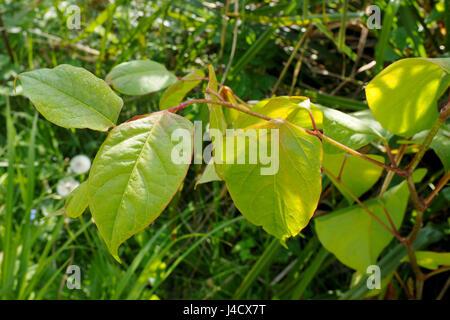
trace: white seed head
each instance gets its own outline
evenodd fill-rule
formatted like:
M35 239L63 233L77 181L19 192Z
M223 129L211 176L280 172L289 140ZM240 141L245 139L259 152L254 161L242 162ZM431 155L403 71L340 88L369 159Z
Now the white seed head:
M61 197L65 197L69 195L74 189L78 187L80 183L76 180L71 177L67 177L69 178L64 178L59 181L56 187L57 188L57 192Z
M82 174L88 172L91 166L91 162L89 158L87 156L83 155L78 155L74 157L73 157L70 162L70 167L72 171L76 174Z

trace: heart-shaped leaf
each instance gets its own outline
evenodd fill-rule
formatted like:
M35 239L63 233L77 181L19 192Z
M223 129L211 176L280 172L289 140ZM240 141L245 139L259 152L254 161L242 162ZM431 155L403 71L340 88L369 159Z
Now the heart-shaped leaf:
M315 219L315 227L320 241L324 247L335 255L339 261L348 266L365 274L367 266L377 263L376 262L378 257L382 251L390 242L394 236L384 228L368 213L358 205L348 207L338 210ZM403 182L391 188L385 192L379 201L376 199L371 199L365 202L366 207L386 225L390 226L388 219L383 209L383 205L390 215L396 228L400 228L406 209L409 196L409 191L405 180ZM424 169L418 169L414 174L414 180L417 181L422 179L426 172Z
M94 130L105 131L110 127L114 126L118 118L123 102L121 98L114 93L106 83L85 69L64 64L51 69L44 68L20 74L19 78L22 84L24 95L29 98L43 116L48 120L60 126L68 128L89 128Z
M182 117L166 111L161 111L139 119L122 124L111 131L95 157L89 176L89 205L96 224L112 255L118 260L118 247L126 240L143 229L156 219L168 204L180 186L188 170L189 163L178 163L172 159L172 154L180 142L172 140L172 135L176 129L182 129L184 133L188 135L182 142L188 145L182 150L189 153L184 157L191 159L192 153L193 126L190 121Z
M291 124L278 120L274 120L239 131L233 136L228 136L222 148L216 143L216 159L220 159L221 164L216 160L216 168L220 168L219 173L225 182L231 197L239 210L251 223L260 226L269 233L282 240L297 234L307 225L317 206L321 191L321 170L322 148L320 140L316 137L308 134L303 130ZM252 161L250 155L250 149L257 147L260 155L257 161ZM261 158L261 148L267 148L272 161L266 161ZM233 158L226 148L234 142L234 153ZM248 144L239 144L238 139L247 136ZM244 164L240 164L239 159L248 159ZM256 130L252 135L251 129ZM233 164L227 159L232 159Z

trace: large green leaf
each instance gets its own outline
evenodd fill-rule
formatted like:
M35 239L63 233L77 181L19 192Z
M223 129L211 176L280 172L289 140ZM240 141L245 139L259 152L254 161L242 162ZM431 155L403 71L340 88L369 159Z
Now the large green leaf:
M355 117L337 110L320 106L323 113L323 131L325 135L353 149L357 149L362 147L379 138L378 134L372 129L368 122L359 119ZM344 153L342 149L336 147L325 141L324 144L324 152L329 153Z
M132 95L142 95L147 94L161 90L177 82L177 77L167 70L164 65L150 60L136 60L122 63L113 68L107 76L105 80L112 85L112 87L123 94Z
M411 58L398 61L390 65L375 77L366 87L366 95L369 106L376 120L378 120L384 128L397 135L408 137L423 130L430 129L438 117L437 104L437 100L442 93L447 89L450 83L449 69L448 67L450 58L442 59L432 59Z
M171 156L175 146L179 145L178 141L172 141L172 133L179 128L183 129L190 134L190 143L192 148L193 126L191 122L182 117L166 111L160 111L139 119L125 123L113 129L99 150L94 160L89 177L89 205L96 224L112 255L118 260L118 247L126 240L143 229L159 216L177 191L187 172L189 164L177 164L173 161ZM193 152L191 148L188 155L190 160Z
M292 97L277 97L262 101L258 103L251 108L251 111L276 119L279 118L287 120L301 127L311 129L313 128L311 119L304 103L307 103L312 113L317 127L321 130L323 118L321 110L315 105L309 102L309 97L294 96ZM238 118L235 125L236 128L243 128L266 121L244 113L241 113Z
M89 128L94 130L105 131L110 127L114 126L118 118L123 102L121 98L114 93L106 83L85 69L64 64L51 69L44 68L20 74L19 78L22 84L24 95L29 98L43 116L48 120L60 126L68 128Z
M218 172L224 180L235 205L246 218L250 222L258 226L262 226L267 232L282 240L297 234L307 225L317 206L321 191L321 169L322 149L320 140L295 126L279 120L274 120L240 131L236 131L234 136L227 136L223 148L216 146L216 168L220 168ZM269 165L261 161L261 157L252 163L249 154L249 148L259 145L259 152L262 147L262 141L263 136L267 136L267 147L274 158L278 159L278 168L273 162ZM243 137L247 134L248 144L239 144L235 138ZM233 139L234 143L234 157L231 157L227 149ZM238 158L246 158L245 164L239 164ZM227 160L226 155L234 161L234 165ZM252 135L250 129L255 129L256 133ZM277 137L277 131L271 131L267 129L279 129ZM265 171L271 165L273 170ZM278 158L275 150L279 150ZM217 159L221 160L222 164L218 163ZM279 148L275 147L278 142Z
M438 156L443 164L445 172L448 172L450 169L450 125L445 125L441 127L431 142L430 146L435 152ZM430 130L426 130L415 135L412 139L413 141L422 142L424 141L429 131Z
M340 178L340 182L343 184L358 198L372 187L378 180L382 173L383 168L359 157L349 154L342 153L338 154L330 154L324 153L323 162L323 167L332 173L336 177ZM333 177L329 176L330 179L349 202L353 204L354 200L350 195ZM377 155L366 155L369 157L380 162L384 162L384 157Z
M159 104L159 108L162 110L174 107L181 103L185 96L202 81L200 80L195 80L206 76L202 70L195 70L184 77L179 81L167 88L160 100Z
M319 239L324 247L335 255L339 261L348 266L365 274L367 266L375 264L379 255L392 239L394 236L385 229L370 215L358 205L354 205L346 208L341 209L315 219L315 226ZM400 227L404 216L409 196L409 191L405 180L403 182L391 188L382 195L380 202L376 199L371 199L365 202L366 207L388 226L390 225L382 206L384 206L389 213L397 229ZM426 170L420 169L415 171L414 178L416 182L424 176Z
M88 206L88 184L86 180L85 182L81 183L77 188L72 191L66 199L65 204L65 213L68 217L72 218L76 218L80 216L84 212Z

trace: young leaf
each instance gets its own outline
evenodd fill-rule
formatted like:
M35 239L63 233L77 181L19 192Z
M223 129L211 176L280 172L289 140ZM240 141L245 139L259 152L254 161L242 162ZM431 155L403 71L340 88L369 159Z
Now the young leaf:
M378 180L382 173L383 168L359 157L349 154L342 153L338 154L330 154L324 153L323 162L323 166L335 176L340 178L340 182L346 186L355 196L359 197L371 188ZM342 186L329 176L330 179L351 205L355 201ZM384 157L377 155L366 155L369 157L380 162L384 162Z
M179 81L167 88L160 100L159 106L160 110L168 109L169 108L174 107L181 103L185 96L202 81L200 80L195 80L206 76L202 70L196 70L187 75L180 81Z
M320 106L323 113L323 122L324 134L329 137L353 149L357 149L362 147L379 138L377 134L364 122L348 114L346 114L337 110ZM329 153L343 153L344 151L334 146L327 142L324 142L324 152Z
M309 99L306 97L297 97L277 97L262 101L251 108L252 111L273 118L279 118L284 119L301 127L311 129L313 128L311 119L307 110L302 104ZM259 123L264 122L265 120L251 116L242 112L238 118L235 125L236 128L244 128ZM323 117L322 112L319 107L311 103L310 104L310 109L313 115L317 128L322 129Z
M214 104L207 104L210 111L210 129L217 129L224 133L227 127L222 106ZM206 91L205 95L206 99L212 100L219 101L219 99L214 93L208 92L210 91L214 92L218 95L218 84L214 69L212 65L208 65L209 73L209 80Z
M234 137L226 137L223 148L217 147L215 159L221 159L223 164L216 162L216 168L220 168L217 172L221 175L236 206L245 217L252 223L258 226L262 226L264 230L282 240L297 234L307 225L317 206L321 191L321 171L322 147L319 139L290 124L276 120L267 122L255 127L256 134L248 134L250 128L237 132ZM272 162L264 165L260 158L252 163L249 154L249 149L258 145L261 153L261 139L267 137L267 148L271 150ZM246 134L249 141L248 146L234 142L234 157L230 157L227 147L235 137L244 137ZM249 158L245 164L239 164L239 158L245 158ZM230 163L227 157L233 158L234 164ZM278 129L278 135L272 130ZM279 154L273 153L278 148ZM262 129L272 129L266 131Z
M437 107L437 100L440 96L448 87L450 83L450 76L446 76L450 71L448 67L450 58L442 59L436 59L411 58L407 59L403 59L392 64L377 75L366 87L366 95L369 106L376 120L379 121L384 128L395 134L406 137L410 137L416 133L431 128L438 116Z
M348 266L365 274L367 266L375 264L379 255L392 239L394 236L385 229L371 216L358 205L354 205L346 208L341 209L315 219L315 227L320 241L324 247L335 255L339 261ZM370 199L364 203L376 216L388 226L390 225L382 206L382 203L389 213L397 229L400 227L404 216L409 196L409 191L405 180L401 183L391 188L385 192L379 202L375 199ZM414 180L417 181L423 178L427 170L419 169L414 174Z
M112 85L112 87L123 94L132 95L144 95L161 90L178 81L178 79L161 64L150 60L136 60L122 63L113 68L107 76L105 80Z
M213 162L207 164L200 179L197 182L195 186L196 188L197 186L197 185L206 183L214 181L222 181L222 180L218 175L216 171L215 166Z
M82 183L67 196L65 203L65 208L66 206L65 212L66 216L72 218L76 218L80 216L84 212L88 206L88 185L87 181Z
M172 133L178 129L183 129L189 136L183 138L183 143L189 143L189 150L183 149L189 154L183 155L190 161L192 154L193 125L189 120L164 110L139 119L122 124L111 131L96 155L90 172L88 193L91 212L102 237L105 241L111 254L119 261L118 252L118 247L126 240L143 229L156 219L170 201L180 186L187 172L189 164L184 162L177 164L172 157L173 152L180 143L172 140Z
M121 98L114 93L106 83L85 69L64 64L51 69L44 68L20 74L19 78L22 84L24 95L31 100L38 110L46 119L55 124L67 128L88 128L100 131L105 131L110 127L114 126L118 118L123 102Z

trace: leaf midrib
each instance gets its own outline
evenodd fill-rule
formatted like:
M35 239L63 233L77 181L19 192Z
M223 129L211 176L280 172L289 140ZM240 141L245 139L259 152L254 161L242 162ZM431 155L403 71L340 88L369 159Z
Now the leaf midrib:
M152 127L148 133L148 135L145 141L142 145L142 147L130 173L128 177L128 179L123 192L122 191L121 199L118 206L117 205L116 213L114 217L114 221L112 231L111 229L110 243L112 243L113 235L114 231L116 228L117 219L118 215L118 211L121 207L124 199L124 195L126 191L128 188L131 177L134 173L137 167L137 165L142 155L145 145L147 145L150 137L156 127L160 122L164 115L165 114L161 114L161 116L154 122Z
M53 86L45 82L40 79L38 79L29 75L22 75L22 77L28 77L50 88L63 94L69 98L87 107L87 108L92 110L108 121L112 126L115 126L115 123L105 115L98 110L88 104L84 102Z

